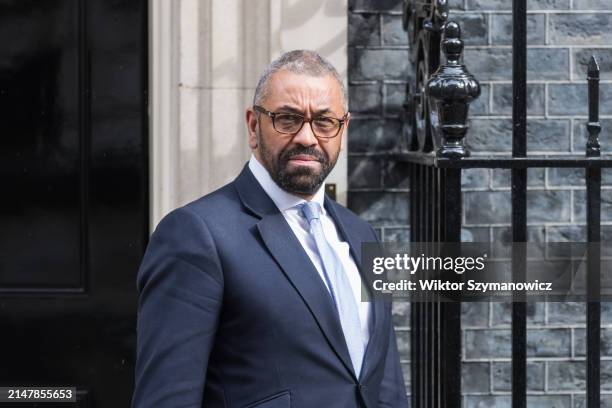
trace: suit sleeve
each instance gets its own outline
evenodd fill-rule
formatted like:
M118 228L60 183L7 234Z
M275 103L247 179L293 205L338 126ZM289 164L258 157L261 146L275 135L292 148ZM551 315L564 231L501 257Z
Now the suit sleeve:
M389 316L389 343L385 360L384 372L381 384L378 404L382 408L407 408L408 406L406 387L400 362L400 358L397 346L397 340L391 317ZM373 241L381 243L378 236L372 228ZM391 315L391 305L388 306L389 314Z
M210 352L213 346L221 309L223 289L223 275L215 243L203 219L184 206L167 215L160 223L151 238L138 272L137 285L139 296L137 330L137 357L132 408L201 407L204 396L204 386Z

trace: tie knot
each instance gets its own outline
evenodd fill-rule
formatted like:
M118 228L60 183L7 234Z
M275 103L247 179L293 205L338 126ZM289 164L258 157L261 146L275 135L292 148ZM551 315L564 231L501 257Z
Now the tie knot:
M308 221L310 223L315 219L319 219L320 217L320 207L318 203L310 201L307 202L301 205L301 211L304 216Z

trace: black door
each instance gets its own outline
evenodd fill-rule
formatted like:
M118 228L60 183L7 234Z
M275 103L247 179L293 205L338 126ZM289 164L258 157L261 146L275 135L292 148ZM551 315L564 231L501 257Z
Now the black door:
M147 0L0 0L0 386L77 386L79 404L64 405L109 408L129 406L133 385L136 308L135 275L148 236L147 85ZM38 406L64 406L47 402ZM21 403L14 406L23 407L37 405Z

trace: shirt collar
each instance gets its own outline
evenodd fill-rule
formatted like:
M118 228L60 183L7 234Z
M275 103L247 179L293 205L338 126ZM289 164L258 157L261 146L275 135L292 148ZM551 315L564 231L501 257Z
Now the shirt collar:
M251 155L248 165L251 171L256 179L281 212L283 212L302 203L307 202L303 198L296 196L285 191L276 184L265 167L260 163L254 155ZM313 197L312 201L319 203L322 213L325 214L324 201L324 190L325 183L323 183Z

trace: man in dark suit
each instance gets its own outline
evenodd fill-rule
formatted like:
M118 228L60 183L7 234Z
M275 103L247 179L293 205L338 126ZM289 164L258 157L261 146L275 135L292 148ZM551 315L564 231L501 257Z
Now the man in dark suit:
M139 299L136 383L132 404L133 408L168 407L348 408L408 407L391 316L391 303L378 300L361 302L362 272L359 268L361 242L377 241L376 233L366 222L324 195L324 180L336 163L350 118L346 105L346 94L337 70L317 54L308 51L292 51L281 56L269 66L256 87L254 105L245 112L252 158L232 183L170 213L161 221L152 236L137 276Z

